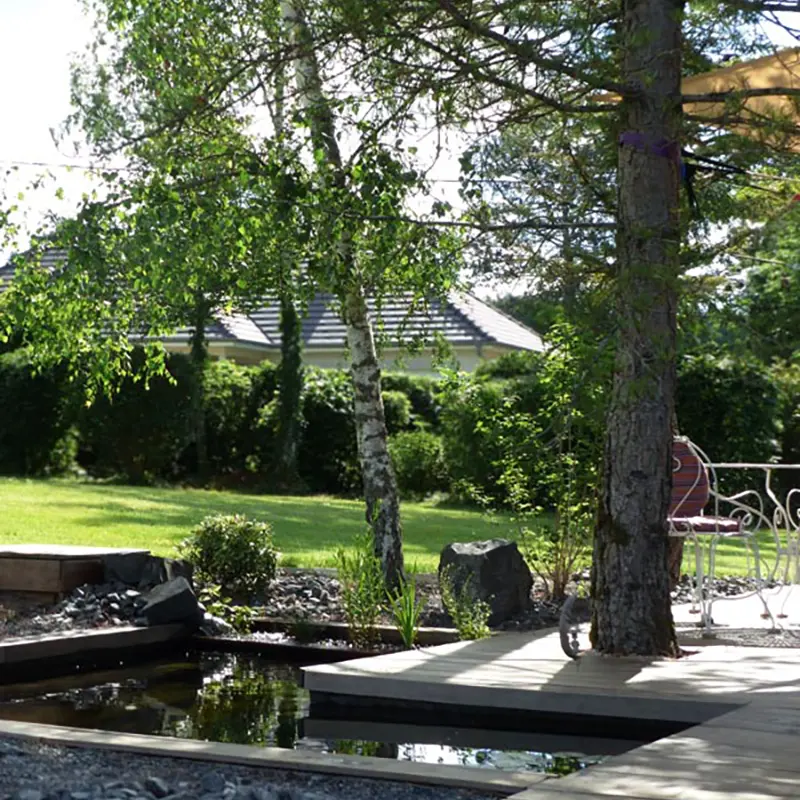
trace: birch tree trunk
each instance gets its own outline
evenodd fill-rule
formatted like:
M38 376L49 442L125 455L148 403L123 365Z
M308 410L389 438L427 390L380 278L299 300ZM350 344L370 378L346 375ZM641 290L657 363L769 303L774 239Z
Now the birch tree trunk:
M397 484L388 449L388 437L381 391L381 374L370 317L357 267L357 258L352 240L345 231L336 243L344 274L340 288L343 299L343 313L351 359L351 369L354 388L356 426L366 505L366 518L373 531L375 551L380 559L386 585L391 588L397 586L403 572L402 537ZM313 147L323 154L335 185L343 188L345 179L332 108L323 90L311 36L299 5L295 0L281 0L282 15L296 53L294 63L297 94L307 114Z
M622 41L623 83L636 89L623 100L618 171L619 189L617 287L617 316L620 331L605 448L604 482L595 539L592 581L593 604L592 643L598 651L611 654L677 655L669 592L667 518L671 481L671 424L674 406L677 284L679 269L679 163L682 0L623 0Z

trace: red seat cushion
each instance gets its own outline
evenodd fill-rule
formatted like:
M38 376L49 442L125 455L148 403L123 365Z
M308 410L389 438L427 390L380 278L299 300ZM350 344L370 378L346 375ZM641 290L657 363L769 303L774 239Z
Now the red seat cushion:
M722 536L732 536L743 535L742 523L740 519L700 516L669 518L671 532L689 534L693 533L700 534L716 534Z
M703 463L687 442L677 439L673 443L672 451L673 463L672 488L669 517L689 518L700 514L709 499L709 483L708 474Z

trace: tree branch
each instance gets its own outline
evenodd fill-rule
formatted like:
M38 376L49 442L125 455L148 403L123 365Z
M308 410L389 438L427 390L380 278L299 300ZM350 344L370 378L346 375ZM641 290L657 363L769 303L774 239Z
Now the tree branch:
M613 81L606 81L567 64L563 60L541 57L525 42L518 42L485 25L463 15L451 0L438 0L439 8L447 14L460 28L481 38L495 42L524 62L529 63L540 69L554 72L569 77L597 90L602 90L626 96L636 93L635 88Z

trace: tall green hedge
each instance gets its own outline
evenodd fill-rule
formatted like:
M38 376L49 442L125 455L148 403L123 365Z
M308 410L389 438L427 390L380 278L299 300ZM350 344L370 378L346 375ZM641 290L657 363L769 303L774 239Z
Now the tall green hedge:
M604 432L604 394L596 379L552 354L513 354L485 367L469 379L451 382L395 373L384 376L386 417L392 440L392 453L405 492L417 495L430 491L474 487L495 505L506 504L508 488L501 477L510 454L523 470L531 503L552 503L551 448L565 406L578 403L571 430L576 454L594 459ZM191 463L190 397L193 376L186 357L171 354L167 362L171 378L156 377L147 388L142 380L143 353L133 353L133 377L125 380L112 398L100 397L89 408L81 408L79 394L60 369L34 375L24 349L0 355L0 401L5 412L0 419L0 473L31 475L67 470L74 458L77 432L80 462L92 475L119 477L132 482L189 478ZM679 365L677 408L680 430L691 437L716 461L764 461L776 455L794 456L800 449L797 370L769 371L753 363L685 357ZM205 376L205 413L209 455L215 482L226 485L268 488L275 451L278 370L271 363L249 368L222 361L209 363ZM351 382L348 372L308 367L302 397L302 438L299 457L301 477L310 492L357 494L361 489Z
M768 371L756 363L702 356L683 359L678 366L676 409L680 432L688 436L715 462L767 462L779 454L779 390L776 381ZM759 488L763 476L721 469L719 475L722 489L728 493L747 488Z
M189 359L183 355L169 354L166 367L170 377L154 376L147 382L143 379L145 358L143 351L137 347L132 353L131 376L124 379L113 396L100 395L81 415L79 425L82 463L91 474L101 477L118 477L136 484L175 477L178 457L190 439L191 397L193 375Z
M65 368L54 368L34 374L30 357L24 349L0 354L0 470L2 474L37 476L64 472L74 464L77 445L77 440L73 428L80 402L80 389L69 381Z

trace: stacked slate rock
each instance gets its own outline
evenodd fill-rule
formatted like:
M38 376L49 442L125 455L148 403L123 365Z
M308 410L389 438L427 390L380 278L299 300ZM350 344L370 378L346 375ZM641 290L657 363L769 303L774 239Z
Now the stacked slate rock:
M20 636L55 632L64 630L133 625L141 626L171 624L181 624L209 635L223 635L231 632L232 628L223 621L209 614L198 601L192 586L191 566L186 562L156 557L141 553L106 556L103 584L84 584L45 613L8 623L7 635Z

